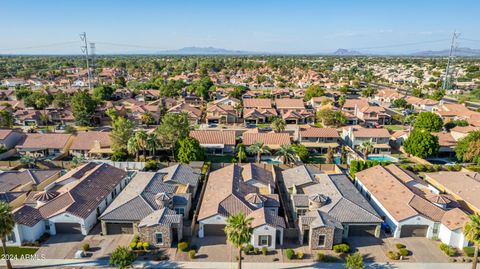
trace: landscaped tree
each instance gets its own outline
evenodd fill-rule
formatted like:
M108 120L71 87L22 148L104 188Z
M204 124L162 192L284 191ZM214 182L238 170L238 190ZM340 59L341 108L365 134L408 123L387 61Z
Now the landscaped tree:
M264 143L260 142L257 141L257 142L249 146L247 150L248 153L256 155L256 159L257 163L260 163L261 159L261 155L266 154L271 154L270 149Z
M93 94L92 92L93 99L97 101L97 102L109 100L111 99L113 94L115 90L111 87L106 85L101 85L103 86L95 87L93 90Z
M1 110L3 111L0 111L0 127L3 128L10 128L13 126L14 120L12 115L9 111L5 110Z
M194 138L188 137L186 137L178 141L177 152L177 160L183 163L188 163L191 161L199 161L204 159L204 151L200 146L199 141Z
M305 91L304 100L307 101L311 100L313 97L317 97L324 96L325 94L325 90L318 85L310 85Z
M15 225L15 223L14 216L8 203L1 201L0 204L0 237L2 242L3 252L4 257L1 258L6 260L6 264L8 269L11 269L12 267L8 253L6 243L7 236L8 236L13 232Z
M145 113L141 116L141 120L142 124L144 124L148 126L154 124L155 122L155 120L152 114L153 113L147 112Z
M405 98L398 98L400 99L396 99L392 102L392 106L396 108L405 108L408 104L408 103Z
M344 116L342 112L338 110L334 110L326 108L327 109L322 109L318 111L316 117L317 117L317 121L322 123L322 125L327 126L332 126L337 127L345 124L347 121L346 117Z
M364 155L364 159L367 160L368 158L368 156L373 150L374 149L372 141L371 140L369 141L365 141L361 144L360 145L360 149L363 155Z
M135 133L136 141L138 145L139 149L141 149L143 158L146 159L147 143L148 135L146 131L142 129Z
M284 160L282 161L286 164L294 163L296 160L296 154L294 149L289 145L281 145L280 147L275 154L275 156L278 156Z
M185 113L178 113L180 114L172 113L167 113L162 119L161 123L157 129L161 143L165 146L170 146L172 150L173 157L175 160L174 152L174 148L178 140L182 139L188 136L190 127L188 120L188 115Z
M367 88L363 90L362 89L361 95L365 97L371 97L375 94L375 90L370 86L367 86Z
M327 151L326 158L326 163L329 164L333 164L334 162L334 153L332 148L330 146Z
M28 167L26 168L31 168L35 166L36 162L36 160L33 156L29 155L23 155L20 159L20 163L24 166Z
M117 117L112 123L112 130L110 136L112 143L112 149L115 153L115 151L122 151L126 152L127 148L127 144L129 140L134 134L134 126L135 126L133 122L122 117Z
M118 246L112 253L109 260L109 264L114 267L122 269L127 268L131 266L135 260L135 255L131 252L125 247L121 246Z
M476 214L471 214L473 215L469 215L469 217L470 221L466 223L465 224L463 231L466 239L472 243L474 244L474 255L472 265L472 269L476 269L477 267L478 257L478 253L480 245L480 215Z
M76 124L82 126L89 126L93 125L93 118L95 111L96 103L88 93L84 92L78 92L73 95L71 100L71 104L73 115L74 115Z
M345 146L343 146L341 147L341 151L340 160L341 164L347 164L348 159L348 155L347 150Z
M138 138L136 136L132 136L128 139L127 144L127 152L131 155L135 156L135 160L138 161L139 161L139 156L140 146L138 142Z
M358 251L353 254L349 254L346 258L345 263L345 268L348 269L363 269L365 268L363 260L363 256Z
M308 161L310 155L308 150L307 147L301 144L293 144L292 147L296 154L300 159L304 163Z
M271 124L272 128L273 131L278 132L283 132L285 130L286 122L281 118L275 118L272 122Z
M455 148L456 155L457 159L463 162L472 162L480 164L480 131L473 131L463 138L458 141Z
M243 213L239 213L239 214L228 217L226 222L225 231L228 241L234 245L238 250L238 269L242 269L242 250L244 246L250 242L253 231L253 229L251 226L254 218L247 218Z
M236 156L239 164L245 161L246 159L246 152L245 145L243 143L239 143L236 148L237 153Z
M426 158L430 156L434 155L438 153L439 147L438 137L432 135L429 131L425 130L421 130L415 129L404 142L403 146L406 152L415 156L422 158Z
M147 148L151 154L151 155L155 157L156 156L156 152L161 146L160 140L158 138L157 133L153 132L153 133L148 134L146 142L146 146Z
M194 93L198 96L203 98L204 100L208 100L209 98L209 92L210 90L214 85L210 78L207 76L204 77L198 80L193 81L187 88L190 92Z
M431 132L438 132L442 130L444 124L443 123L442 119L437 114L430 112L421 112L416 118L414 125L414 128L423 129L427 130Z

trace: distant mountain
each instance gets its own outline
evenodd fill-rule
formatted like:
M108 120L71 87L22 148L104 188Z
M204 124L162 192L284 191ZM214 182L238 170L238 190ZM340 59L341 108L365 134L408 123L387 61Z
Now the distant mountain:
M433 57L437 56L438 57L444 56L448 56L450 52L449 48L444 50L434 51L430 50L426 51L422 51L414 53L408 54L411 56L416 56ZM464 47L460 48L457 48L455 52L456 57L457 56L464 57L476 57L480 56L480 49L473 49L469 48Z
M364 54L358 51L352 50L351 50L340 48L335 51L336 52L331 53L331 55L346 56L362 55Z
M211 47L196 47L192 46L194 47L186 47L176 50L171 50L159 51L158 54L162 54L185 55L246 55L259 54L261 53L255 52L244 51L238 50L231 50L219 48Z

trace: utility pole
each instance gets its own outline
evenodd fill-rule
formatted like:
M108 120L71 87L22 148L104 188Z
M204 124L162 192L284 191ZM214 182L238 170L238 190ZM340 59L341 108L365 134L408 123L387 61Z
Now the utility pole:
M82 52L85 54L86 64L88 75L88 86L90 90L92 87L91 76L91 72L89 64L89 58L87 42L87 36L85 32L84 32L80 34L80 38L84 43L83 47L82 45L81 48Z
M452 38L450 50L446 69L442 88L445 90L449 89L451 86L450 80L452 79L451 77L453 74L454 70L455 54L456 50L458 47L457 39L459 38L460 34L461 33L456 33L456 31L454 31Z

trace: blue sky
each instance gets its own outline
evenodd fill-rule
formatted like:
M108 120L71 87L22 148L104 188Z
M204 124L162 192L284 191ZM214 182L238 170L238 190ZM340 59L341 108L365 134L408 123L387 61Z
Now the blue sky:
M428 49L447 49L453 30L461 31L461 36L468 39L480 39L480 21L479 17L480 1L476 0L435 1L431 0L364 1L301 1L251 1L247 0L231 1L178 1L68 0L1 0L0 53L80 53L79 33L86 31L91 42L97 42L97 53L115 53L155 51L192 46L210 46L229 49L254 51L296 53L305 52L330 52L338 48L357 49L364 52L410 52ZM460 40L460 47L480 48L480 42L476 41ZM416 43L412 45L399 46L407 43Z

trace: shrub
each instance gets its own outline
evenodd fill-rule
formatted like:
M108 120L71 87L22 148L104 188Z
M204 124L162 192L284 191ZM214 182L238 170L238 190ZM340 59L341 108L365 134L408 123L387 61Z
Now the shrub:
M150 247L149 243L147 242L143 242L142 247L143 245L143 250L145 250L145 251L149 249Z
M279 261L279 259L275 257L276 258L271 259L273 260L273 262Z
M137 242L136 248L137 250L141 250L143 247L143 243L141 242Z
M405 249L407 248L402 248L400 249L399 250L399 254L404 257L408 256L410 254L409 250Z
M187 250L188 246L188 242L180 242L178 245L178 250L182 252L185 252Z
M131 242L129 248L130 246L130 250L135 250L137 245L137 243L135 242Z
M89 251L90 247L91 246L87 243L86 243L82 245L82 249L84 252Z
M112 266L120 268L124 268L128 267L132 265L135 259L135 255L128 250L127 248L123 247L117 247L112 253L109 260L109 264Z
M259 248L254 248L254 254L258 254L260 252Z
M285 253L286 255L288 260L292 260L294 258L295 254L294 250L290 248L288 250L287 248Z
M350 252L350 248L348 244L337 244L339 245L334 245L333 247L333 251L336 253L348 253Z
M447 256L451 257L455 256L456 252L456 250L452 247L444 243L443 243L439 245L439 247Z
M261 251L264 256L266 256L268 252L268 251L267 247L262 247Z
M323 252L317 252L316 257L316 261L323 261L324 257L325 256Z
M189 251L188 254L188 255L190 259L194 259L196 254L196 250L193 249Z
M464 255L469 257L473 257L474 256L475 248L473 247L464 247L463 250Z
M150 160L146 162L145 165L144 169L147 171L157 171L158 169L158 164L160 164L156 161L154 160Z
M303 259L304 255L305 254L301 251L299 251L296 255L297 258L299 259Z
M162 255L159 256L159 260L162 261L168 260L168 256L162 254Z
M140 241L140 236L137 234L135 234L132 241L133 242L138 243L136 242Z
M337 262L338 262L339 259L337 257L330 255L324 255L323 258L323 260L321 261L330 263Z
M398 243L394 246L396 246L396 248L400 250L401 249L407 248L406 247L406 246L402 244Z
M400 257L399 253L391 251L388 251L386 255L389 259L394 260L399 260L400 258Z

